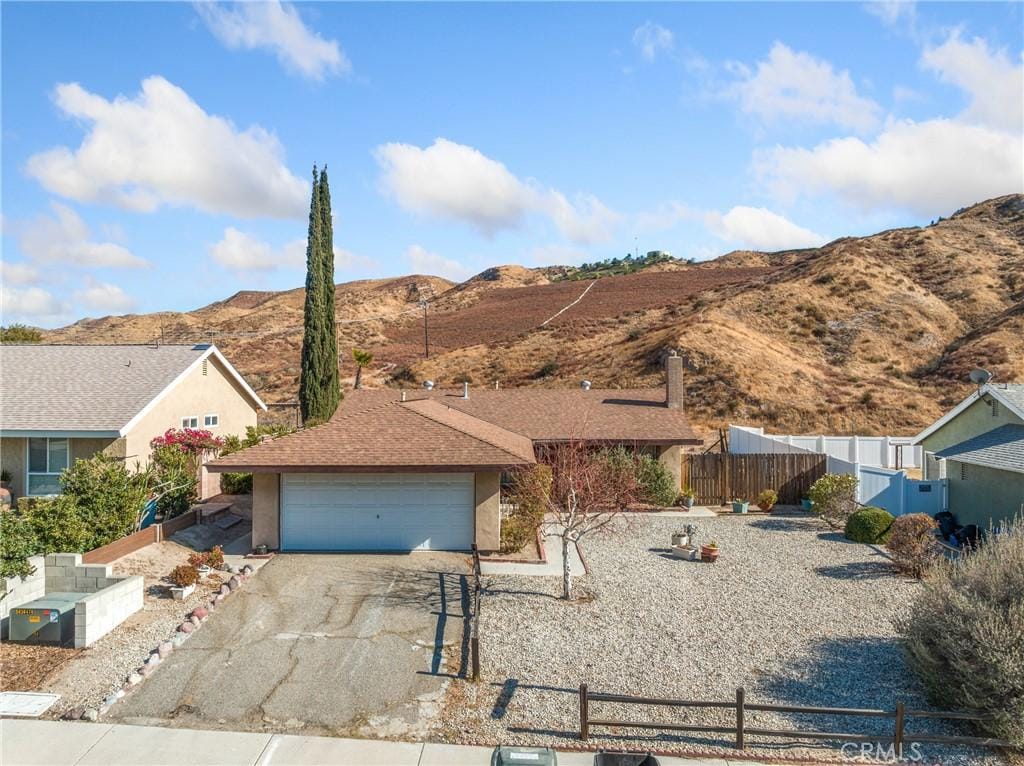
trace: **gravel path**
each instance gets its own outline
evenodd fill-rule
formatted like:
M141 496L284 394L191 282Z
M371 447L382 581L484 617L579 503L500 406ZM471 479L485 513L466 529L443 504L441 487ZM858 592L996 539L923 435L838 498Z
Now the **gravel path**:
M668 554L669 537L686 520L640 516L621 523L610 534L586 539L581 547L591 573L577 583L594 598L570 605L558 600L559 578L489 577L480 626L484 683L453 683L445 712L445 737L456 742L570 745L578 736L578 685L585 680L592 691L685 699L729 700L744 685L748 702L891 709L898 699L913 707L928 707L903 660L891 619L912 600L920 585L893 575L883 554L869 546L848 542L813 517L760 517L700 519L698 540L719 542L721 554L717 564L677 561ZM598 728L591 736L594 743L669 751L701 751L734 754L727 735L695 734L682 738L634 729L604 741ZM888 720L816 717L759 712L747 714L747 725L762 728L801 728L870 733L884 731L892 724ZM592 702L591 716L730 725L731 711L701 710L674 711ZM840 759L840 750L807 743L774 743L754 737L754 750L778 758ZM1005 763L1000 757L982 751L922 745L926 763ZM914 729L956 733L942 724L915 723Z

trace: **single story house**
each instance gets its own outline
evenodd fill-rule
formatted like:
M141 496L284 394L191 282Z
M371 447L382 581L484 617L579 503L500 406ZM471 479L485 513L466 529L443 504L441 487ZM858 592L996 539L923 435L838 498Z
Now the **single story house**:
M58 494L60 472L77 460L101 452L125 460L129 466L148 463L151 440L171 428L205 428L217 435L244 434L246 427L256 425L258 412L267 406L214 345L25 345L0 345L0 468L10 473L12 497Z
M653 452L679 478L682 447L703 443L692 430L683 411L683 370L680 356L668 358L666 388L653 390L523 389L446 391L438 390L357 390L349 392L330 422L265 442L208 463L210 471L253 472L253 544L294 551L407 550L468 550L474 543L484 551L499 547L502 472L536 463L537 448L570 440L625 444Z
M961 525L975 524L982 528L1008 520L1021 512L1024 505L1024 384L990 382L979 387L949 412L915 437L914 442L924 448L924 479L946 479L948 483L948 507Z

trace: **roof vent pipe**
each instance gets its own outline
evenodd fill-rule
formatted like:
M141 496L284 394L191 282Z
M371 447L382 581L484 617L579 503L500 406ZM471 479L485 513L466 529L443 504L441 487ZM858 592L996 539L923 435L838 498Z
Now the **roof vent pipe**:
M463 386L463 394L462 399L469 399L469 383L464 381Z
M433 389L434 387L434 382L430 380L425 380L423 384L424 388L429 391Z
M404 402L406 401L406 393L405 389L401 389L401 401Z
M582 390L590 390L592 385L591 381L585 379L580 381L580 386Z

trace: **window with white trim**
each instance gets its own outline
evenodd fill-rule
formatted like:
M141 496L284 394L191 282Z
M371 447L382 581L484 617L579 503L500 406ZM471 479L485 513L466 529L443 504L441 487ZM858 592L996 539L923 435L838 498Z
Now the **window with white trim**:
M181 419L181 427L193 429L198 428L198 416L186 416Z
M219 426L219 414L208 414L204 416L204 426L210 428L214 428Z
M59 479L61 472L69 466L70 458L70 440L66 438L37 437L28 439L27 479L26 484L28 495L40 496L60 494L61 490Z

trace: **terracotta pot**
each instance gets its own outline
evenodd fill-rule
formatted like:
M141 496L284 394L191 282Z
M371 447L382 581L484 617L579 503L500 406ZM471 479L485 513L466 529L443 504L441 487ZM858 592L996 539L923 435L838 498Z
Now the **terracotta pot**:
M707 561L713 562L717 559L719 552L717 547L712 547L705 545L701 545L701 559Z
M774 507L773 505L769 506L762 505L758 505L761 511L768 513L771 513Z

